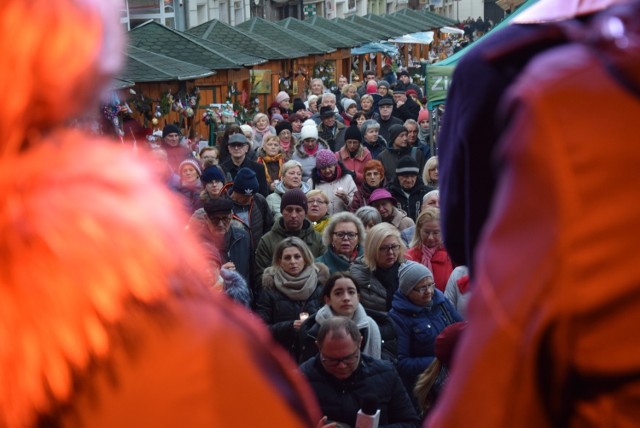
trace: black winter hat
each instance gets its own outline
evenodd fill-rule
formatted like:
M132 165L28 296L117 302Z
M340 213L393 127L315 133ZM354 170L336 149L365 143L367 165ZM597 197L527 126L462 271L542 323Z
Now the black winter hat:
M201 182L204 184L211 182L215 180L224 183L225 181L224 175L220 169L216 166L210 166L204 170L200 177Z
M293 102L293 112L295 113L299 111L300 110L306 110L306 107L303 101L299 98L295 98Z
M308 205L306 196L304 192L300 189L297 188L288 190L282 195L280 207L280 212L282 213L286 207L292 205L296 205L302 207L307 214L308 209Z
M408 132L406 128L402 125L396 124L397 125L392 125L389 129L389 134L390 138L389 140L389 144L392 145L397 137L403 132L407 133Z
M167 124L163 129L162 136L164 139L168 134L175 133L180 134L180 129L176 126L171 124Z
M292 132L292 126L290 122L286 121L280 121L282 122L278 122L276 126L275 125L276 135L279 135L281 131L286 130L290 130L288 131Z
M344 138L345 142L348 140L355 140L362 141L362 134L358 128L357 126L349 126L345 132L345 134Z
M413 175L419 175L419 166L417 162L413 157L409 156L403 156L399 161L396 167L396 176Z
M224 198L209 198L203 202L205 212L209 218L217 215L232 214L233 203L231 200Z
M334 109L332 107L328 106L324 106L320 108L320 116L322 119L332 117L335 115Z
M253 195L259 191L259 185L256 174L252 169L246 168L242 168L238 171L233 183L232 191L245 195Z

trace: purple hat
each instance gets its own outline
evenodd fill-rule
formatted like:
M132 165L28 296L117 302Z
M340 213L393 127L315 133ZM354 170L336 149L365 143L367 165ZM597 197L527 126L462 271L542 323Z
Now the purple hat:
M319 150L316 156L316 167L318 170L335 165L338 163L337 159L334 153L329 150Z
M398 204L396 200L391 194L389 191L383 188L380 188L373 191L369 199L369 204L373 205L375 202L383 200L390 200L394 206Z

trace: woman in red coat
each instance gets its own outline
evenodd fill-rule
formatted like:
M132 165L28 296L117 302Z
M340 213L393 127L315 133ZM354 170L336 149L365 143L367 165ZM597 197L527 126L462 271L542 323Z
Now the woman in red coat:
M428 207L423 209L418 217L414 235L409 249L406 253L406 258L423 264L432 271L436 285L439 290L444 292L448 280L454 268L453 264L442 242L440 226L440 210L435 207Z

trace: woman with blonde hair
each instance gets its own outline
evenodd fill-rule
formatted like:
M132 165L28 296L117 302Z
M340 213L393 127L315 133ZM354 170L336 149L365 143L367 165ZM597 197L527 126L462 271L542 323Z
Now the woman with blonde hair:
M441 239L440 211L437 207L429 206L422 210L418 218L413 237L409 249L406 254L407 259L415 261L422 264L428 268L433 274L436 286L440 291L444 292L449 278L453 270L453 263L448 254Z
M422 174L423 181L426 185L437 188L439 180L438 165L438 156L431 156L427 161L423 170L423 176Z
M269 118L265 113L257 113L253 119L251 146L254 150L258 150L262 145L265 137L270 134L273 135L277 135L275 128L271 126Z
M382 223L375 226L368 231L365 240L363 256L356 259L350 268L350 272L361 288L361 302L365 308L386 312L391 309L391 301L399 283L398 272L400 266L405 260L404 255L406 248L401 238L398 229L389 223Z
M262 145L258 150L258 157L257 162L264 167L266 177L270 192L273 192L275 187L279 180L281 168L286 160L285 155L281 146L279 136L268 134L265 138Z
M302 181L302 177L303 173L302 166L298 161L290 160L283 164L280 170L280 179L274 186L274 191L267 196L266 200L268 204L275 221L278 221L281 216L280 208L280 204L283 194L288 190L296 188L300 188L305 194L310 190L308 184Z
M256 306L256 313L267 325L272 333L275 340L287 350L296 360L298 351L298 331L302 323L308 316L317 312L320 306L320 298L322 287L329 277L329 271L325 265L314 262L313 256L304 241L297 237L289 237L281 241L276 247L274 252L271 266L264 270L262 277L262 289L259 294Z

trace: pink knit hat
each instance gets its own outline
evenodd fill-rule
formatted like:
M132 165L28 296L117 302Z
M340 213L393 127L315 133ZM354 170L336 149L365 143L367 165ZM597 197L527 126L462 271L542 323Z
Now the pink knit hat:
M425 120L429 120L429 111L426 109L421 109L418 116L418 123Z
M276 95L275 100L279 105L282 102L290 99L290 97L285 91L281 91Z
M316 167L318 170L335 165L337 164L337 160L335 154L329 150L320 150L316 156Z
M366 91L367 94L372 94L377 93L377 83L375 80L371 80L367 82Z

